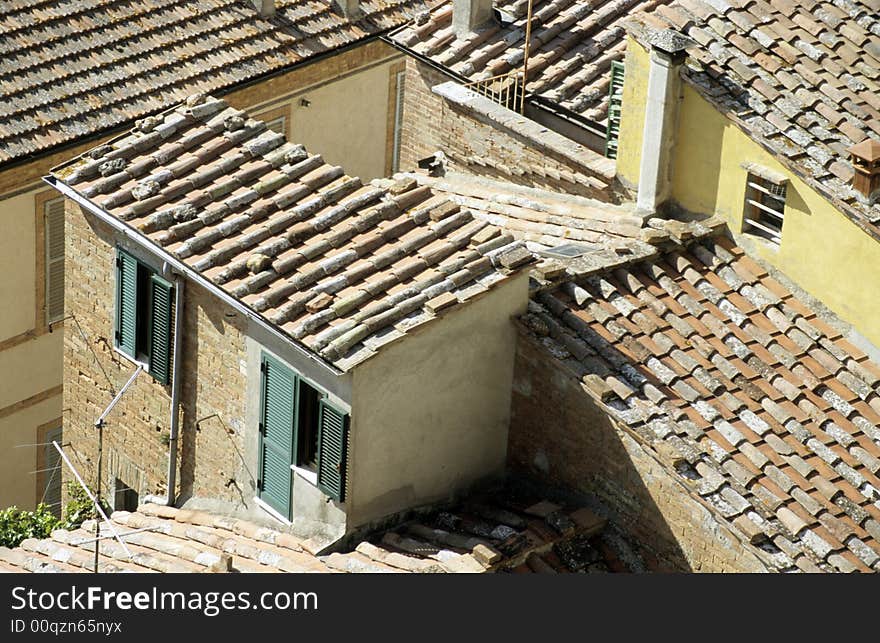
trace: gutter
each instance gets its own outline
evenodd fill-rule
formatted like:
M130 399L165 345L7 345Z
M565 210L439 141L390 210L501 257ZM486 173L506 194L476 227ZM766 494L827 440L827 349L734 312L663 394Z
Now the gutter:
M293 347L299 356L313 362L320 368L336 377L343 376L343 372L319 356L303 347L299 342L289 336L263 317L256 313L168 252L158 247L150 240L82 196L72 188L51 175L43 176L43 181L93 214L116 231L165 263L171 269L200 285L273 337ZM173 361L177 360L177 352Z
M175 298L174 311L175 316L174 327L174 340L172 366L172 390L170 406L170 426L167 483L166 502L167 506L174 506L176 498L176 468L180 407L180 392L181 386L180 379L181 371L180 367L182 340L183 318L183 291L185 280L177 273L174 277Z

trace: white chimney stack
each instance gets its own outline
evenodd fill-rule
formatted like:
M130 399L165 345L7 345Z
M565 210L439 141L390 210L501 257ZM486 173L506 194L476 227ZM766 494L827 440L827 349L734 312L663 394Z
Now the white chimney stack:
M691 43L684 35L671 30L664 30L651 33L648 40L651 46L640 169L637 203L638 210L653 213L669 197L674 144L681 90L680 71L686 56L685 48Z
M493 7L492 0L453 0L453 13L452 20L453 30L456 36L460 38L466 37L474 32L481 26L487 23L492 19L493 11Z
M274 16L276 11L275 0L251 0L258 11L260 16L266 18Z
M346 19L355 19L359 17L361 13L360 4L360 0L336 0L336 1Z

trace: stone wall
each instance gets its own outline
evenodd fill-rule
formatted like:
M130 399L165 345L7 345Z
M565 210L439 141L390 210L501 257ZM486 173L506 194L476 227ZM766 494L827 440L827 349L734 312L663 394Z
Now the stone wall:
M209 496L235 504L253 496L248 480L241 480L245 406L244 333L244 321L230 308L198 286L189 283L185 285L181 378L181 409L178 488L182 501L191 496ZM66 212L66 313L75 317L64 328L64 438L74 463L89 484L96 482L97 432L93 424L135 370L135 365L113 348L115 309L115 262L117 242L110 228L69 200ZM142 373L107 417L104 432L104 490L109 490L116 477L141 495L166 493L171 388Z
M401 137L400 169L405 172L415 169L419 160L442 150L447 158L447 166L452 170L509 181L521 185L609 200L613 199L611 187L614 175L614 162L601 156L589 149L464 88L449 83L450 78L433 67L409 58L406 64L403 127Z
M674 571L733 572L762 572L770 569L759 551L740 534L732 530L683 486L654 451L617 426L583 389L581 383L530 338L520 335L515 371L508 459L511 469L534 476L547 482L598 496L613 513L611 519L645 549L642 556L654 558L648 568Z

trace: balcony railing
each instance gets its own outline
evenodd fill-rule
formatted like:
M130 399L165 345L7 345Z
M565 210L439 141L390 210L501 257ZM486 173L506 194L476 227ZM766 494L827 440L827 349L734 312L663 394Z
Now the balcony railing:
M522 70L518 70L465 84L464 86L506 108L524 114L524 100L525 96L522 78Z

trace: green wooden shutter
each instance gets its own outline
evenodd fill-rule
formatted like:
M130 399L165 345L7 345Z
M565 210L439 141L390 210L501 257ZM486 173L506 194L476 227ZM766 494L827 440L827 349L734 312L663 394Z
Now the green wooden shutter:
M292 371L273 358L264 355L261 367L262 375L260 439L260 468L259 491L260 498L284 517L290 519L291 497L291 465L293 461L294 426L297 388L295 376Z
M45 258L45 295L46 321L50 323L60 320L64 315L64 198L48 200L44 206Z
M151 289L150 297L151 307L149 348L149 373L163 384L167 384L169 380L170 363L172 355L171 339L172 331L171 323L172 319L173 286L155 274L150 277Z
M622 104L622 99L624 80L624 63L614 60L611 64L611 77L609 89L609 102L606 135L605 156L616 160L617 156Z
M117 260L117 325L115 333L115 342L117 347L132 358L136 358L137 310L137 286L138 262L130 255L119 249Z
M341 502L345 499L347 447L349 416L341 412L323 400L320 402L318 436L318 466L317 479L318 487L329 496Z

